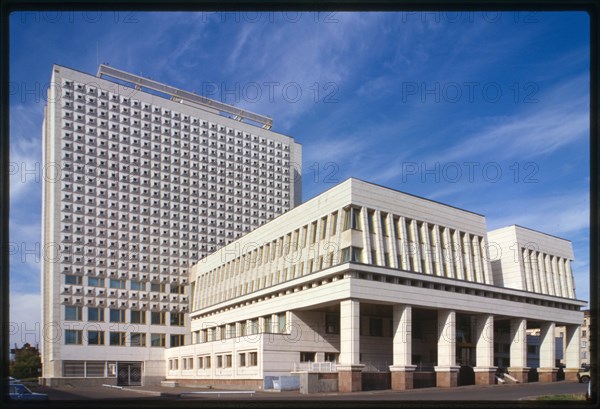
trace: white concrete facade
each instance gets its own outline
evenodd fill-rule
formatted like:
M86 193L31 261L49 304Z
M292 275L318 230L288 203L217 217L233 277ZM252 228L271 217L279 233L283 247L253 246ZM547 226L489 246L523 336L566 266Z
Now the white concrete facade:
M574 257L571 243L566 240L519 226L514 225L488 232L488 241L491 249L500 254L492 263L492 271L497 285L539 293L571 298L575 298L575 290L571 266L571 262Z
M113 381L122 370L144 382L157 382L165 377L164 347L189 343L189 268L208 254L292 208L301 202L301 146L290 137L220 114L215 108L151 91L134 84L125 85L111 78L102 78L54 65L45 116L43 142L45 178L43 189L43 249L42 294L44 339L42 344L43 378L49 382L85 378L91 383L106 378ZM142 78L127 74L136 81Z
M321 364L332 363L337 369L339 390L359 390L360 374L370 370L391 371L392 387L401 389L413 386L413 371L429 366L435 373L437 386L456 386L459 366L457 351L465 342L474 344L472 356L477 384L494 381L494 326L501 322L511 331L510 364L514 373L527 374L525 333L528 323L544 328L562 324L572 328L580 326L583 315L579 310L585 303L575 299L573 291L560 296L550 290L534 292L496 284L492 270L484 216L358 180L349 179L208 256L192 268L190 278L196 291L192 295L191 328L195 345L166 349L166 360L180 359L185 355L211 354L218 342L232 345L245 342L239 339L256 331L262 334L257 349L259 362L281 362L276 372L258 364L252 378L257 384L271 376L291 375L294 371L284 368L321 368ZM169 380L212 381L211 376L199 373L187 374L173 370L166 373ZM260 346L274 333L288 342L261 351ZM550 371L554 344L546 343L544 361ZM286 316L285 325L275 328L272 323ZM226 334L223 340L212 337L214 333ZM229 381L247 379L231 374ZM473 322L469 329L463 328L464 322ZM219 354L235 354L233 348ZM298 340L292 335L302 328Z

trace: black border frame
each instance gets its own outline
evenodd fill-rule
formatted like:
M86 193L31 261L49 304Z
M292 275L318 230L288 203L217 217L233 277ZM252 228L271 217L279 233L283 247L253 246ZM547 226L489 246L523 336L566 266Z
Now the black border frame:
M8 167L9 161L9 13L20 11L70 10L109 11L274 11L459 11L583 11L588 13L590 20L590 309L591 313L590 348L592 367L592 405L598 406L598 309L599 281L597 275L600 259L600 225L598 221L600 168L598 144L600 95L598 86L600 33L598 29L600 0L447 0L375 0L323 0L318 3L308 0L279 1L241 0L178 0L171 2L167 0L92 0L88 1L70 0L59 2L55 0L3 0L0 4L0 131L0 314L1 385L0 394L3 404L16 407L78 407L83 404L90 407L131 406L149 407L171 405L190 407L309 407L321 402L331 408L346 407L362 407L367 402L375 406L388 407L406 406L413 407L445 406L462 408L496 406L491 402L454 401L450 402L416 401L316 401L312 399L293 401L255 401L249 400L176 402L137 400L131 402L123 401L51 401L44 405L32 402L16 402L8 400L8 369L10 342L8 333L9 317L9 177ZM505 401L496 403L502 406L535 407L545 407L548 403ZM556 402L562 407L565 402Z

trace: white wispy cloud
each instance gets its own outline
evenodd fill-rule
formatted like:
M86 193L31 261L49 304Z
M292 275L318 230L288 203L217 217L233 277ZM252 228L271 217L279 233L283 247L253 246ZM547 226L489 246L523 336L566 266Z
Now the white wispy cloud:
M540 103L529 106L519 113L489 120L493 123L479 131L466 136L448 150L436 153L435 160L442 162L449 162L467 158L479 157L489 155L498 160L517 157L522 158L528 158L540 156L553 152L562 147L575 141L585 139L589 134L589 98L587 91L586 77L580 76L559 84L554 89L540 97Z
M488 228L493 229L516 224L557 235L571 235L589 227L589 191L567 191L557 196L548 195L524 199L505 199L500 206L496 206L487 213Z

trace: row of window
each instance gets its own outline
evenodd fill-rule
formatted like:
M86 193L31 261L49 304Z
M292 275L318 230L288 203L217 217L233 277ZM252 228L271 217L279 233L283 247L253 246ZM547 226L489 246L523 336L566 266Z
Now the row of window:
M193 335L195 343L200 343L223 340L231 338L240 337L264 333L284 333L288 332L286 317L286 313L279 313L281 314L269 315L259 318L221 325L203 329L194 332Z
M87 285L91 287L97 287L106 288L105 282L109 281L109 288L118 289L126 289L140 291L148 291L148 287L151 292L167 292L167 283L149 283L141 281L129 280L129 288L126 287L126 280L116 279L108 279L96 277L87 277ZM77 275L71 275L67 274L65 277L65 284L76 285L83 285L83 276ZM169 293L174 294L185 294L185 285L169 284Z
M266 146L257 142L244 142L239 138L230 137L226 138L213 131L207 132L194 127L184 127L184 132L173 132L174 138L165 137L161 138L158 132L150 133L146 131L141 133L141 138L139 132L131 136L126 133L117 134L112 132L108 134L110 143L106 140L107 132L102 133L99 138L88 135L85 139L85 145L92 146L118 148L129 148L130 144L133 150L138 146L167 153L177 153L184 150L197 150L201 145L205 151L205 146L211 146L211 152L216 150L234 152L245 155L261 153L261 157L267 156L272 157L289 157L289 148L288 144L275 148ZM129 117L125 115L119 116L114 113L105 116L105 111L99 111L99 116L94 113L87 115L66 109L63 112L63 119L87 124L94 128L98 124L102 127L128 132L130 128ZM154 125L149 121L139 121L135 119L131 122L135 127L156 130L164 128L176 128L165 122L159 125L158 117L154 117ZM72 138L67 138L61 148L82 152L84 148L83 141L71 143ZM148 140L152 137L152 143Z
M108 331L108 337L106 337L106 331L94 330L89 330L85 331L81 330L66 329L64 335L65 345L80 345L99 346L103 345L116 346L147 347L147 333L134 332L112 331ZM151 333L149 338L150 342L149 347L167 347L166 343L167 335L163 333ZM169 347L175 347L184 345L184 335L174 334L170 336L170 342Z
M315 260L312 258L305 264L303 257L291 256L295 253L300 254L301 250L336 234L338 221L338 212L334 212L329 219L327 216L308 224L270 242L262 245L252 246L250 251L214 269L202 274L199 278L203 292L199 294L198 301L203 303L197 307L201 308L221 301L261 289L323 268L326 263L333 263L331 250L336 250L335 246L325 245L325 250L328 254L328 260L321 256ZM236 289L230 288L217 294L214 290L214 285L219 285L236 274L254 269L263 268L281 257L294 263L290 268L279 271L250 280L250 275L246 274L247 281L238 285Z
M190 128L186 124L201 126L221 133L234 134L241 139L242 135L246 140L250 140L271 146L282 147L281 143L251 134L217 124L198 118L167 109L166 108L126 97L120 96L101 89L97 91L95 87L84 89L83 84L76 84L74 88L69 80L64 82L62 88L63 108L72 109L83 112L87 110L87 114L97 114L96 106L100 107L99 112L117 112L122 116L140 117L168 123L172 122L178 126L181 122L184 129ZM220 139L225 139L224 135L220 135ZM231 141L233 137L227 137ZM283 144L284 149L288 146Z
M109 322L114 323L124 323L128 322L134 324L147 324L147 311L129 310L129 321L126 320L127 310L109 308ZM177 312L169 312L169 322L167 319L166 312L162 311L150 311L150 325L167 325L167 322L172 326L184 326L184 314ZM65 321L84 321L82 306L71 306L67 305L64 307L65 315ZM99 307L86 307L87 313L87 321L92 322L105 322L105 308Z
M168 360L168 369L171 371L177 371L180 367L179 363L181 359L181 370L192 370L196 369L201 370L212 369L213 356L209 355L197 356L195 360L191 357L173 358ZM237 354L237 367L254 367L258 365L258 352L254 351L248 352L241 352ZM234 364L233 359L233 354L229 353L230 354L217 354L214 356L215 368L232 368ZM194 365L194 361L196 361L196 365Z
M126 146L119 146L116 142L109 145L101 144L102 148L97 148L89 145L85 151L81 145L76 145L74 150L69 143L63 143L62 155L63 159L72 159L76 162L83 161L87 163L96 163L96 159L107 159L149 167L156 168L165 167L169 168L169 164L174 165L180 164L186 167L190 165L189 159L203 163L225 165L232 162L248 164L252 163L256 165L260 162L262 168L265 163L271 163L277 165L277 172L281 171L280 166L287 168L291 164L288 159L280 159L275 156L248 152L238 149L237 153L233 153L232 148L229 152L222 150L200 148L196 145L192 145L192 149L175 149L170 151L168 147L156 144L152 154L147 143L142 144L148 149L130 148ZM198 168L198 164L193 164L191 168ZM65 123L65 127L71 126ZM205 164L201 168L206 169ZM162 146L162 154L160 152ZM140 158L148 158L140 160Z

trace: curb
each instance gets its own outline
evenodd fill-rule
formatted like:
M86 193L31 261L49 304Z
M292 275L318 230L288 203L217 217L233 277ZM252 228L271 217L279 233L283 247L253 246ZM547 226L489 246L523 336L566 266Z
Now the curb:
M122 390L132 392L143 394L146 394L154 396L162 396L162 393L157 391L142 390L138 389L123 388Z

